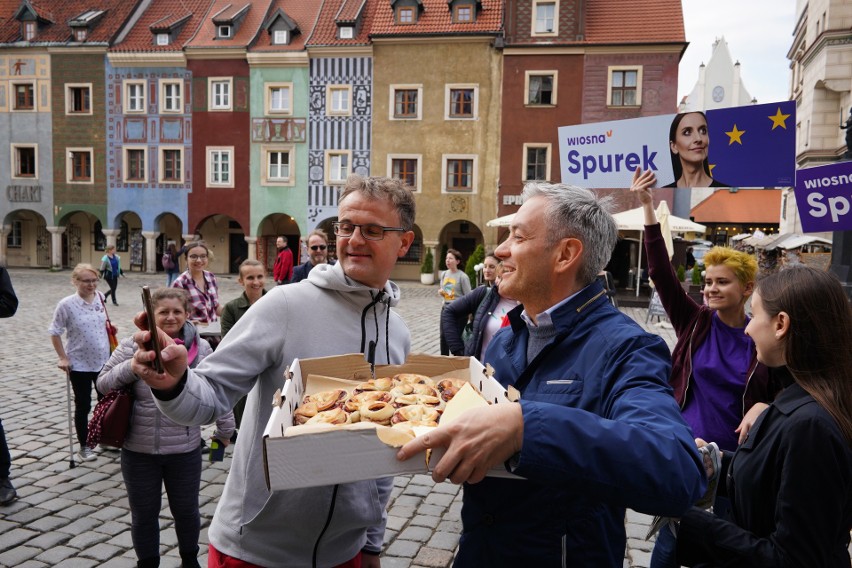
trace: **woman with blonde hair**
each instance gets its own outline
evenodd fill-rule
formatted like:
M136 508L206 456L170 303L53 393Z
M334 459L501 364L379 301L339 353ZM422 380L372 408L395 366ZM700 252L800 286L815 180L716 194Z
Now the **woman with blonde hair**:
M694 507L680 520L677 541L677 563L692 566L795 566L845 568L850 566L849 544L852 527L852 370L852 309L840 283L832 274L800 265L760 279L752 300L753 316L745 330L755 344L759 361L772 368L785 366L793 379L752 427L747 440L731 455L723 455L722 474L732 506L731 520L724 520Z
M80 263L72 270L71 281L77 292L60 300L55 309L52 321L48 329L53 346L59 358L58 367L67 373L73 388L75 408L74 423L80 449L76 457L82 461L91 461L96 459L94 452L86 446L89 415L91 408L92 388L100 371L110 356L110 348L106 325L107 320L104 296L97 289L99 281L98 271L90 264ZM62 334L66 336L67 344L63 345Z
M715 441L722 450L732 452L744 441L756 419L772 400L779 389L778 379L770 375L770 370L758 360L754 342L744 332L749 320L744 307L754 289L758 265L752 256L726 247L714 247L705 255L704 304L695 303L683 289L669 258L654 208L651 188L657 183L654 171L641 172L637 167L631 188L642 204L645 217L645 245L650 275L677 337L677 341L672 353L672 368L670 382L684 418L696 437ZM658 535L651 563L652 568L674 566L674 538L668 527L663 527ZM718 515L725 516L729 502L720 496L713 507Z

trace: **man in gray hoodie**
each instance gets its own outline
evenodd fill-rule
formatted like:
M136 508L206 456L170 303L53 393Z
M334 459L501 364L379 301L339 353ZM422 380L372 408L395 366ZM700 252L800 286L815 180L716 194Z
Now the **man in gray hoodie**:
M295 358L319 357L361 352L375 364L401 364L410 350L410 332L400 317L389 309L399 301L399 288L387 279L397 259L405 255L413 240L415 204L413 196L398 179L352 176L339 197L338 221L334 225L339 262L335 265L317 265L304 282L272 289L236 323L215 352L194 369L186 369L186 350L160 332L165 372L159 375L149 366L154 353L141 347L134 356L133 370L152 387L160 409L174 420L186 424L206 424L230 410L240 397L248 393L241 431L226 485L209 530L211 562L240 560L243 566L321 567L358 566L378 568L386 518L386 507L392 487L392 478L270 493L267 489L263 470L262 435L271 413L273 393L282 386L285 367ZM147 330L135 334L139 344L150 337ZM137 323L146 328L144 316L138 316Z

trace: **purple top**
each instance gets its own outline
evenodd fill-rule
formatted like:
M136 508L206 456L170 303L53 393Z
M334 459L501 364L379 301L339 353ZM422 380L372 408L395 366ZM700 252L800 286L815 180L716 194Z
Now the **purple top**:
M706 339L698 348L693 357L693 379L690 385L691 393L682 412L684 418L692 428L694 435L709 442L714 440L723 451L735 451L738 445L738 434L734 431L742 419L742 399L751 357L750 339L744 334L744 327L735 328L725 325L714 311L710 331Z

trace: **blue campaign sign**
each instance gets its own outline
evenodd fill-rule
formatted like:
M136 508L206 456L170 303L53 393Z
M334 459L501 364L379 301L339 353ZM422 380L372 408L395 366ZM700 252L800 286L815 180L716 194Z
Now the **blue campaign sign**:
M852 230L852 162L840 162L821 166L798 170L796 174L795 193L802 226L804 232L814 232Z
M711 110L704 114L694 112L562 127L558 128L562 182L587 187L625 188L630 186L633 171L636 167L655 170L659 186L688 187L694 179L703 180L703 184L695 187L771 187L792 185L795 177L795 101ZM689 178L689 171L702 174Z
M709 149L709 159L712 177L726 186L743 187L780 187L793 185L795 177L795 101L782 102L712 110L707 112L707 121L711 143Z

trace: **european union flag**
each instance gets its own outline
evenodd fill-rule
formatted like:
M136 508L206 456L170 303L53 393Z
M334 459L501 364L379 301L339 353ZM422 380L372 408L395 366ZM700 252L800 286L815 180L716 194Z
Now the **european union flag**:
M713 179L730 186L743 187L777 187L794 185L795 175L795 139L796 133L795 100L775 103L711 110L706 112L710 140L708 156Z

